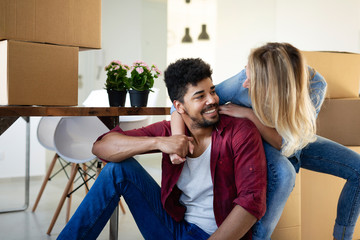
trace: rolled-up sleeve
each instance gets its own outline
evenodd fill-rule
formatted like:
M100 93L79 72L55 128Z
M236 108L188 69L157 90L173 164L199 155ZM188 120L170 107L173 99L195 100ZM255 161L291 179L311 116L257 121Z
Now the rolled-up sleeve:
M259 220L265 213L266 209L266 195L267 173L267 167L264 150L262 143L261 135L253 123L249 121L247 126L242 126L241 130L239 129L235 134L233 142L234 156L234 162L235 180L237 191L237 198L235 198L233 202L241 206Z
M310 66L309 68L310 82L310 97L316 111L316 117L319 113L322 105L323 104L326 93L327 87L327 83L324 77L314 69L313 70Z

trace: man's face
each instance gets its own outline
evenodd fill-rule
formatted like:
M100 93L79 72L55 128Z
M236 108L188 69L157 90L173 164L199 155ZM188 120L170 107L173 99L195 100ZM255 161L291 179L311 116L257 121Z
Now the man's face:
M192 121L192 127L199 127L203 128L212 126L219 121L219 115L218 111L219 99L215 91L215 87L212 82L211 78L206 78L201 81L195 86L189 85L186 93L184 97L183 114L188 116Z

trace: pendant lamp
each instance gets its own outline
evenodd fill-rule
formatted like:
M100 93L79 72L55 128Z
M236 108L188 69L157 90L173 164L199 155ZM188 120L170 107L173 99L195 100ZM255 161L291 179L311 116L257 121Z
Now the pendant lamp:
M210 39L208 33L206 31L206 24L203 24L202 27L202 31L199 36L198 39L199 40L208 40Z
M183 38L182 39L182 43L192 43L192 39L189 33L189 28L187 28L189 27L185 28L185 34Z

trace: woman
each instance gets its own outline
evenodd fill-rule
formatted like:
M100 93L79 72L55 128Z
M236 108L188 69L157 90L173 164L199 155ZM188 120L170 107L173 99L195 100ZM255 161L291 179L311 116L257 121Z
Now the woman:
M264 140L264 147L268 165L267 211L264 217L256 223L253 229L253 239L269 239L280 217L287 199L293 188L295 181L295 176L300 167L319 172L331 174L347 180L339 199L336 219L333 233L334 239L352 239L355 225L359 214L360 202L360 155L341 145L316 135L316 118L324 99L327 84L321 75L305 65L302 55L298 49L287 43L269 43L261 47L254 49L250 54L247 67L232 78L228 79L216 86L216 92L220 99L220 104L225 104L220 107L220 113L236 117L245 117L253 121L259 130ZM185 131L178 114L172 113L172 124L173 134L179 134ZM174 163L179 163L185 159L178 156L172 156Z

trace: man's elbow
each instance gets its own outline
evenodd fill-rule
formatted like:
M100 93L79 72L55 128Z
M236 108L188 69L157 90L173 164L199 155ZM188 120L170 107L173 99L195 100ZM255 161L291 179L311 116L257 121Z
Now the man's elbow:
M101 151L102 153L101 148L101 144L98 140L98 142L95 142L93 145L92 149L92 153L96 156L101 158L101 154L102 156Z

